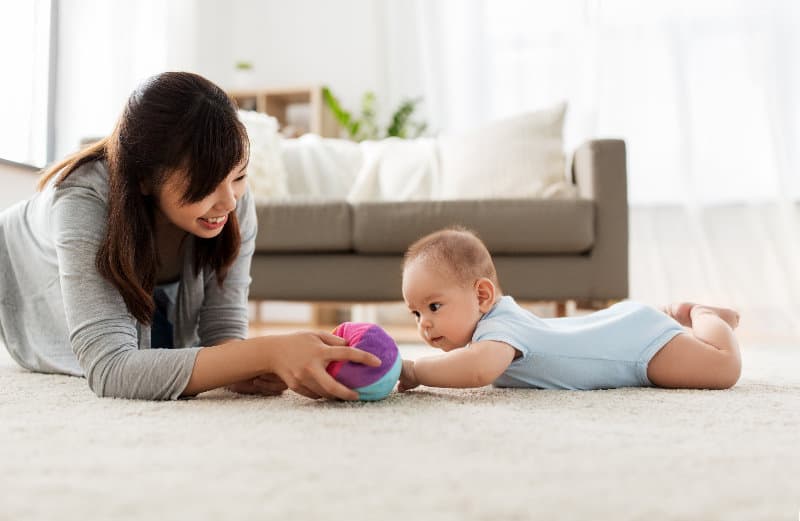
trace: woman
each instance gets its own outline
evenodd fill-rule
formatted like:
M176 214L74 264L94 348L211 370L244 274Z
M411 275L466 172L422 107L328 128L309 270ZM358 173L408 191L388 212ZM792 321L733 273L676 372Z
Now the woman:
M346 347L343 339L329 334L308 332L246 339L249 273L257 226L253 201L245 183L249 141L232 102L218 86L193 73L169 72L148 79L131 96L111 135L49 168L40 181L36 196L0 213L0 337L17 363L32 371L85 376L91 389L99 396L151 399L175 399L223 386L246 393L278 394L288 387L308 397L357 398L357 394L332 379L324 369L331 360L347 360L378 366L381 361L366 352Z

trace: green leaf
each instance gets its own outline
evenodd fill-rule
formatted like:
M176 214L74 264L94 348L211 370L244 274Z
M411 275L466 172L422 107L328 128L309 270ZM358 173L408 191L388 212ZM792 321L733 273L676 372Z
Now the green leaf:
M323 98L325 102L331 110L334 116L339 123L348 133L352 138L353 134L353 125L352 116L350 112L342 108L338 98L337 99L326 85L322 90Z
M370 91L365 92L361 100L361 111L358 118L342 107L339 100L326 85L322 91L324 100L341 126L345 129L351 139L358 141L369 139L378 139L382 136L377 119L377 112L376 108L377 98L374 92ZM422 97L403 100L393 114L390 123L385 132L385 137L393 137L406 138L417 137L423 134L427 128L427 123L411 121L411 117L422 100Z
M413 99L405 99L394 113L392 117L391 123L387 129L387 136L394 136L402 138L408 138L409 129L408 129L410 117L415 110L417 105L422 101L422 98L417 98Z

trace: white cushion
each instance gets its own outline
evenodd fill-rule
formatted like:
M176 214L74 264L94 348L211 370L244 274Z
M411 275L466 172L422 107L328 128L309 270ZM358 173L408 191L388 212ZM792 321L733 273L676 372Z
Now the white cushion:
M358 143L341 139L323 138L314 134L306 134L298 138L281 140L281 145L283 162L288 174L288 191L290 197L300 197L345 199L352 186L357 173L362 163L362 153Z
M532 112L495 122L487 126L459 136L444 136L440 138L441 182L440 198L445 199L473 199L539 197L573 197L576 193L573 185L566 179L562 133L566 104L561 103L550 109Z
M401 139L393 137L377 141L364 141L360 143L363 160L352 187L347 196L348 202L431 200L438 191L438 170L437 141L432 138Z
M248 180L251 191L256 201L262 201L274 199L282 199L288 197L287 174L282 160L281 153L280 139L278 133L278 123L275 118L262 113L239 110L238 114L247 131L250 142L250 155L248 169Z

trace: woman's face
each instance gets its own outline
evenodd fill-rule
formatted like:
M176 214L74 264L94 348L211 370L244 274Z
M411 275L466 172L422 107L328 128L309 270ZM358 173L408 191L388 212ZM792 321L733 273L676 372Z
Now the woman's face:
M177 227L200 238L212 238L219 234L227 222L229 214L235 211L238 199L243 195L246 189L246 172L247 163L243 162L235 167L213 192L200 201L187 204L182 203L186 177L177 173L169 176L162 186L156 197L159 212L171 223Z

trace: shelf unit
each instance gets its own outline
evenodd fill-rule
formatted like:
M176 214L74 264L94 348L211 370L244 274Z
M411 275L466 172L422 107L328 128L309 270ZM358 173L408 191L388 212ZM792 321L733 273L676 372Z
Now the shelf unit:
M228 91L228 95L235 100L240 109L262 112L274 117L278 120L281 130L290 127L296 129L296 136L308 132L325 137L339 137L340 128L329 108L325 105L322 93L322 86L310 86L306 87L263 89L233 90ZM291 107L300 105L307 110L307 120L296 121L292 119L292 112Z

